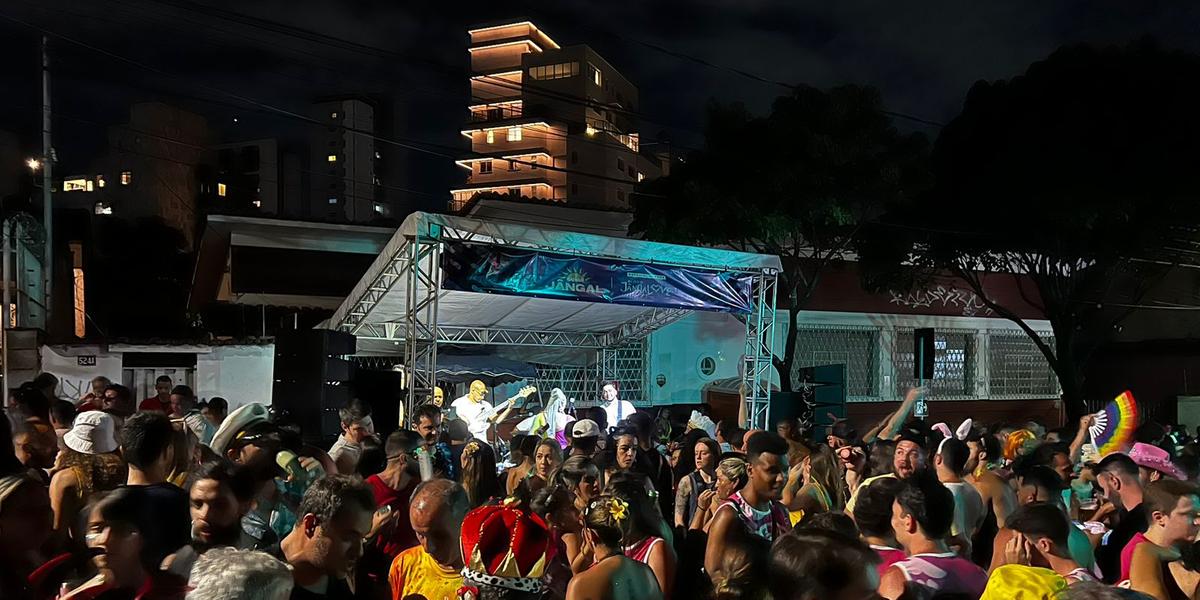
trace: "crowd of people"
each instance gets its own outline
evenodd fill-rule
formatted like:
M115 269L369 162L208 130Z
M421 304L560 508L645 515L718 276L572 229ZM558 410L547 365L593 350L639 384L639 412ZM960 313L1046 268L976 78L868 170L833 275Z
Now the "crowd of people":
M862 433L843 420L818 433L785 418L760 431L694 411L685 427L672 428L606 389L601 405L567 413L561 390L533 429L503 440L467 419L496 414L477 389L446 407L440 391L393 432L378 431L365 404L355 401L339 412L341 435L326 449L307 444L304 433L262 404L244 404L231 411L220 397L199 403L190 388L160 379L155 395L137 402L128 388L97 377L89 394L75 401L56 398L54 376L45 374L10 394L0 431L10 442L0 447L0 599L183 598L211 599L356 598L407 600L638 600L713 598L723 600L839 600L919 598L1194 598L1200 595L1200 444L1181 429L1144 423L1129 449L1099 457L1087 437L1088 416L1071 428L1047 429L1038 423L944 424L910 417L922 390L911 390L897 410Z

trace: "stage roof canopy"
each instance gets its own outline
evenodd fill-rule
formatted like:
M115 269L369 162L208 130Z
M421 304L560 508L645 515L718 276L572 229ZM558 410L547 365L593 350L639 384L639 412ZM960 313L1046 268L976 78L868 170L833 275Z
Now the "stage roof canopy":
M597 348L616 347L641 338L690 312L691 308L647 306L445 289L440 255L458 245L488 245L494 248L532 251L661 267L773 277L780 267L779 257L708 248L701 248L565 231L548 230L525 225L418 212L408 216L331 318L329 326L358 335L359 355L403 354L408 331L406 308L410 302L435 301L437 344L489 346L493 350L515 359L552 364L586 364Z

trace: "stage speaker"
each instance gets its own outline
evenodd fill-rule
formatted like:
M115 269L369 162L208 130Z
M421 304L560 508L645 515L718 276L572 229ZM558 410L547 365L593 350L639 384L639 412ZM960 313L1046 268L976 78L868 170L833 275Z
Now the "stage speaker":
M931 381L934 377L935 353L935 330L931 328L916 328L914 332L914 379Z
M345 407L351 399L351 365L348 357L356 351L355 336L343 332L321 329L282 331L276 335L272 402L274 409L298 425L306 442L317 443L336 436L340 433L338 409Z
M844 418L846 414L846 366L841 364L799 368L795 384L795 391L790 393L776 392L771 395L770 412L771 428L781 418L795 418L802 428L807 430L812 439L819 441L824 440L827 427L833 423L827 413L831 413L838 418Z

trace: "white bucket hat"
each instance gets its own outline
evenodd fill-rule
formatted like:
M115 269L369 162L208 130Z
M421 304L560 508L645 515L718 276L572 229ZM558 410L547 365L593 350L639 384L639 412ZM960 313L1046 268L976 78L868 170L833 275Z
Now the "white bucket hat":
M86 454L99 454L113 452L118 448L115 429L115 420L112 415L101 411L94 410L81 413L76 416L72 428L64 434L63 441L69 449Z
M216 454L223 456L230 444L242 430L252 424L262 421L268 421L270 417L268 406L256 403L249 403L238 408L228 414L214 435L209 446Z

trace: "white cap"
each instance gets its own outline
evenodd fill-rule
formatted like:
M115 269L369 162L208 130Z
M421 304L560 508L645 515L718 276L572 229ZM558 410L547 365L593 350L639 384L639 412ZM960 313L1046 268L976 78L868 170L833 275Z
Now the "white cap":
M596 422L590 419L583 419L575 422L571 431L571 438L600 437L600 430Z
M269 411L267 406L253 402L242 406L229 413L213 436L209 447L220 456L224 456L226 449L241 431L250 425L258 422L269 420Z
M113 452L118 448L115 430L115 420L112 415L98 410L92 410L77 414L72 427L63 437L64 444L70 449L85 454L99 454Z

